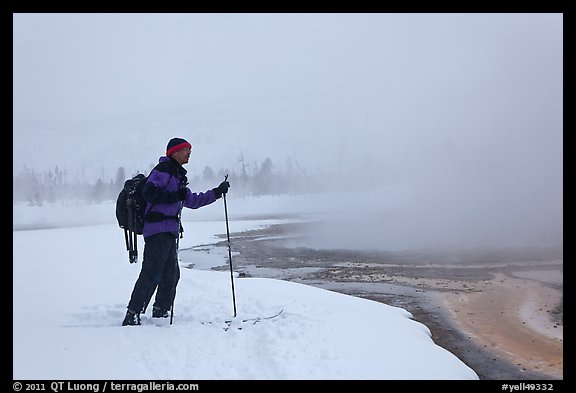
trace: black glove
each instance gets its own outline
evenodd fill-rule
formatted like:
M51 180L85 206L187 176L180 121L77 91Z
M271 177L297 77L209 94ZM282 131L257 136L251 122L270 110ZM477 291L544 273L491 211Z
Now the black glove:
M185 200L187 195L187 188L185 187L178 191L179 199L180 200Z
M213 191L216 197L216 199L219 199L222 195L227 193L230 186L229 182L227 181L223 181L219 186L213 189Z

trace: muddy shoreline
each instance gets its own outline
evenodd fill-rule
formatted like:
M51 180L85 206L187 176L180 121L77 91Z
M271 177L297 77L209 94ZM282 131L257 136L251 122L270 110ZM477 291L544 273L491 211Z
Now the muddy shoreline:
M517 276L523 272L540 271L561 272L563 255L561 247L487 250L394 252L342 250L320 250L299 246L299 237L314 228L314 223L304 222L273 225L262 229L231 234L234 268L243 277L264 277L298 282L403 308L412 313L414 319L429 327L434 342L454 354L475 371L482 380L562 380L562 335L553 342L561 347L555 361L538 358L538 353L530 354L530 359L516 357L507 352L498 351L475 335L459 322L454 306L468 298L475 299L493 287L495 277L508 277L512 280L518 280ZM561 297L557 304L546 305L546 316L554 329L563 327L563 302ZM215 245L199 246L189 250L193 253L191 260L195 260L194 254L207 251L212 247L228 250L225 240ZM562 283L539 283L551 290L562 293ZM496 323L503 316L495 315L492 323ZM228 268L223 266L213 268L219 270Z

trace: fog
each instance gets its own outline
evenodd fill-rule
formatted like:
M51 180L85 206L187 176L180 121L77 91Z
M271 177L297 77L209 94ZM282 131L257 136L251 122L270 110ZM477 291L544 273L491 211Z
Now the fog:
M205 165L238 170L240 154L253 163L270 157L280 171L289 157L304 174L317 176L309 192L328 190L325 206L336 220L315 234L317 240L368 247L420 247L562 243L563 165L563 14L13 14L13 165L15 174L24 166L42 169L54 167L112 178L118 166L146 170L163 154L167 141L176 135L187 139L195 146L187 170L198 174Z

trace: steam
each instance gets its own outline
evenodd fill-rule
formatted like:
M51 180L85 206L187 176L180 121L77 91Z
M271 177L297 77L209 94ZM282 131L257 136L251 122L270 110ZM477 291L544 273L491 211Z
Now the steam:
M563 136L563 14L18 14L14 15L13 167L59 167L68 170L94 171L112 178L119 166L143 170L157 161L170 137L181 136L194 144L189 170L199 174L205 166L238 170L240 154L251 166L270 158L278 168L289 159L299 172L314 179L308 191L312 193L328 192L322 210L330 223L313 234L314 241L361 247L391 248L487 244L534 244L562 242Z

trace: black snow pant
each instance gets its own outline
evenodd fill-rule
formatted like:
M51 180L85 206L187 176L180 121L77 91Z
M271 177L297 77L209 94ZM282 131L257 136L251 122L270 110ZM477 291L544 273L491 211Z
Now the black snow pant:
M137 312L144 312L154 293L157 287L155 301L153 306L166 310L171 309L176 292L176 287L180 277L180 272L177 257L177 235L170 233L160 233L146 237L143 257L142 268L131 295L131 298L128 305L128 309Z

